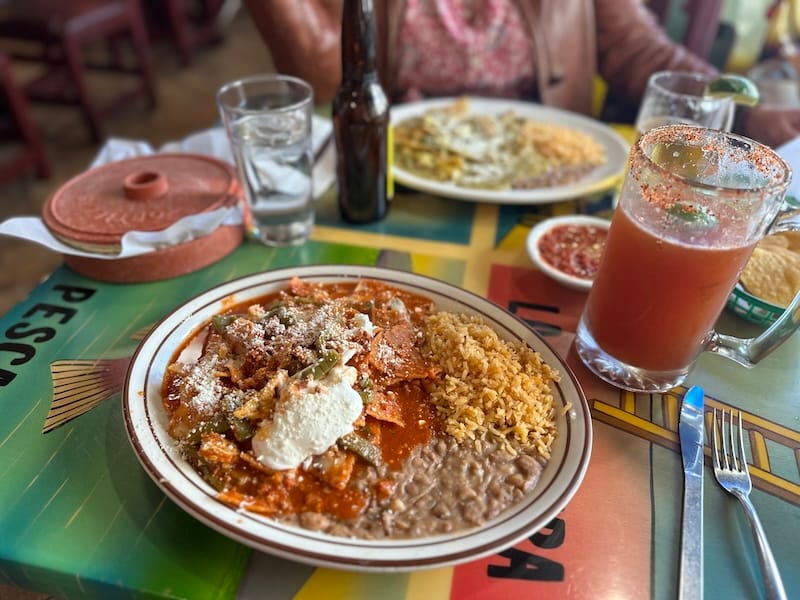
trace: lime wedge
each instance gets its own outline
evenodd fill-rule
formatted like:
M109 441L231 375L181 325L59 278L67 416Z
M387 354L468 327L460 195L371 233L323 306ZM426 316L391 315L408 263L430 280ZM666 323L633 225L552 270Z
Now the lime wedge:
M673 142L657 142L654 146L651 156L651 160L668 171L677 175L692 179L696 178L704 164L703 150L702 147L689 145L678 141Z
M714 97L731 97L734 103L746 106L755 106L759 101L759 91L755 83L746 77L735 74L723 74L709 81L705 89L704 95Z
M691 202L683 201L678 201L668 209L668 213L673 217L678 219L687 225L700 229L709 229L717 226L717 220L714 214L706 207Z

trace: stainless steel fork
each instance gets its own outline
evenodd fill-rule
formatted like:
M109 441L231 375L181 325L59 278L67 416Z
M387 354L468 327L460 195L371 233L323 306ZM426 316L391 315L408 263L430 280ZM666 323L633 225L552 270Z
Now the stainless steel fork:
M741 416L741 410L738 416L738 434L735 430L733 410L729 411L729 418L726 424L725 411L721 411L721 424L717 426L717 408L713 411L712 436L712 451L715 477L722 488L739 499L743 506L756 542L760 566L764 580L767 598L784 600L787 598L779 571L759 518L749 496L752 486L744 449ZM720 436L722 441L720 446Z

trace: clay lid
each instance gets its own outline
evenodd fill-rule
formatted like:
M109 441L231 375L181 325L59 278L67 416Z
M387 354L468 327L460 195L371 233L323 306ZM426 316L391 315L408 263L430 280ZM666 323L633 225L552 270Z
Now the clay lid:
M80 249L109 253L119 252L122 235L130 231L156 231L164 229L184 217L236 204L242 194L233 167L212 157L190 154L156 154L109 163L87 171L66 182L46 202L43 212L43 220L52 233L64 242Z
M122 236L129 231L156 231L164 229L184 217L238 204L242 197L242 190L233 168L226 163L207 156L190 154L155 154L106 164L76 176L58 189L46 202L42 219L54 235L71 246L90 251L105 253L119 253ZM64 256L65 263L83 275L101 280L122 283L154 281L186 274L211 264L233 251L243 241L243 228L239 225L224 225L205 236L151 252L121 259L107 259L69 255Z

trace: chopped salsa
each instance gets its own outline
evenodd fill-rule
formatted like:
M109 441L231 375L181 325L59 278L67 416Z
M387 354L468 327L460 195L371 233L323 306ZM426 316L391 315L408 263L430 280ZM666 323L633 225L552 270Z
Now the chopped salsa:
M561 272L574 277L590 280L594 277L597 271L607 235L607 229L594 225L565 224L554 227L543 235L539 242L539 252L544 261Z

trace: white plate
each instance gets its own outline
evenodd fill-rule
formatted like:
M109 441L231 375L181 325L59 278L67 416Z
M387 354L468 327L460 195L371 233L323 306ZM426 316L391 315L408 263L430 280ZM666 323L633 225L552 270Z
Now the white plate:
M535 225L526 237L526 247L529 257L538 269L565 286L581 291L588 291L592 285L592 280L576 277L557 269L542 258L539 246L540 238L553 228L560 225L593 225L609 230L611 221L598 217L583 215L564 215L546 219Z
M543 527L561 511L579 487L588 465L592 438L591 419L587 402L570 370L538 335L520 320L489 301L451 285L419 275L377 267L332 265L289 268L262 273L226 283L202 294L178 308L157 325L140 344L129 369L123 395L124 420L132 446L145 470L170 498L191 515L225 535L264 552L313 565L364 571L404 571L466 562L505 549ZM523 340L540 353L546 362L560 369L562 377L555 390L558 437L552 448L552 456L535 488L518 503L482 527L452 534L405 540L365 540L337 537L284 525L258 515L232 509L215 499L215 490L200 478L181 456L167 430L168 418L162 406L161 385L164 373L177 348L214 315L232 304L251 300L285 287L294 275L310 280L329 282L368 277L433 298L440 309L482 314L499 334L509 340ZM569 403L570 410L560 410Z
M623 174L629 151L629 145L623 138L607 125L585 116L560 109L527 102L488 98L468 97L470 112L488 114L495 114L511 110L520 116L574 129L590 135L605 147L607 161L577 182L555 186L522 190L487 190L461 187L453 184L423 178L397 166L393 166L393 176L396 181L411 188L437 195L465 200L494 203L513 204L535 204L555 202L601 192L611 188ZM456 98L442 98L391 106L391 122L394 126L407 119L420 115L430 109L455 102Z

